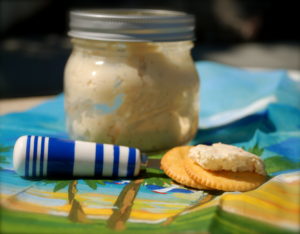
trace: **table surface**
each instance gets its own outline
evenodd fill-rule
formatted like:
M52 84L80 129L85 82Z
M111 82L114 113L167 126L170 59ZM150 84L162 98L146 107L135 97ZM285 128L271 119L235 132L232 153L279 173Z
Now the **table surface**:
M53 97L55 96L39 96L35 97L26 97L18 98L4 99L0 100L0 115L6 114L12 112L18 112L26 110L35 106L42 103L43 102L48 99Z

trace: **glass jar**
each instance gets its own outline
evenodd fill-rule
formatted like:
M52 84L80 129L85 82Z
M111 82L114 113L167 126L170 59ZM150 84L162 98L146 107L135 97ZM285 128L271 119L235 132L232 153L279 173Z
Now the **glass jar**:
M130 146L138 148L145 152L151 152L163 150L186 143L194 137L198 127L198 119L199 105L198 101L199 79L190 52L193 45L191 41L193 36L193 17L182 12L150 10L106 10L104 11L79 11L71 12L71 30L69 34L72 38L73 50L65 68L64 80L66 117L69 134L73 139Z

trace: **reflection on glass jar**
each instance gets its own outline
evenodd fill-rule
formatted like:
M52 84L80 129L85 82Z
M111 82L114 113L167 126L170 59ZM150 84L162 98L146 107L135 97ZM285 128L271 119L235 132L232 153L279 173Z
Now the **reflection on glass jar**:
M73 50L65 69L65 107L67 115L67 123L69 134L73 139L115 144L136 147L145 152L157 151L184 144L193 138L198 126L198 100L199 79L190 54L193 43L189 40L157 41L153 40L147 41L131 40L100 40L81 38L72 35Z

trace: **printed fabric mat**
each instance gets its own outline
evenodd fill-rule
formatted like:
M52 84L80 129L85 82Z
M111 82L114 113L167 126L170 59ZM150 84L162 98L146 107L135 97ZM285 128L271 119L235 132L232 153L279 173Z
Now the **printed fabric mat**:
M197 62L197 68L201 78L201 106L199 132L190 144L222 142L239 146L258 155L264 160L269 180L258 188L248 192L213 192L189 189L174 183L159 169L149 169L143 174L133 180L94 180L90 179L68 180L27 180L20 177L14 172L12 165L12 153L14 144L17 138L23 135L37 135L64 138L68 138L64 121L63 94L32 109L24 112L7 114L0 117L0 233L113 233L117 231L124 233L300 233L300 74L294 76L283 70L268 71L246 70L210 62ZM155 159L162 155L153 155Z

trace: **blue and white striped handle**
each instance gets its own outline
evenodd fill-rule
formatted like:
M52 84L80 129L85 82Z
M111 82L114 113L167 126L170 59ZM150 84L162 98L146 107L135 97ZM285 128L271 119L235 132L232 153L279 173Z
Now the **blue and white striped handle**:
M66 140L48 137L38 136L21 136L16 142L14 148L13 156L14 170L21 176L34 178L37 177L90 177L131 177L136 176L139 174L141 166L141 153L138 149L129 147L106 144L101 144L89 142Z

